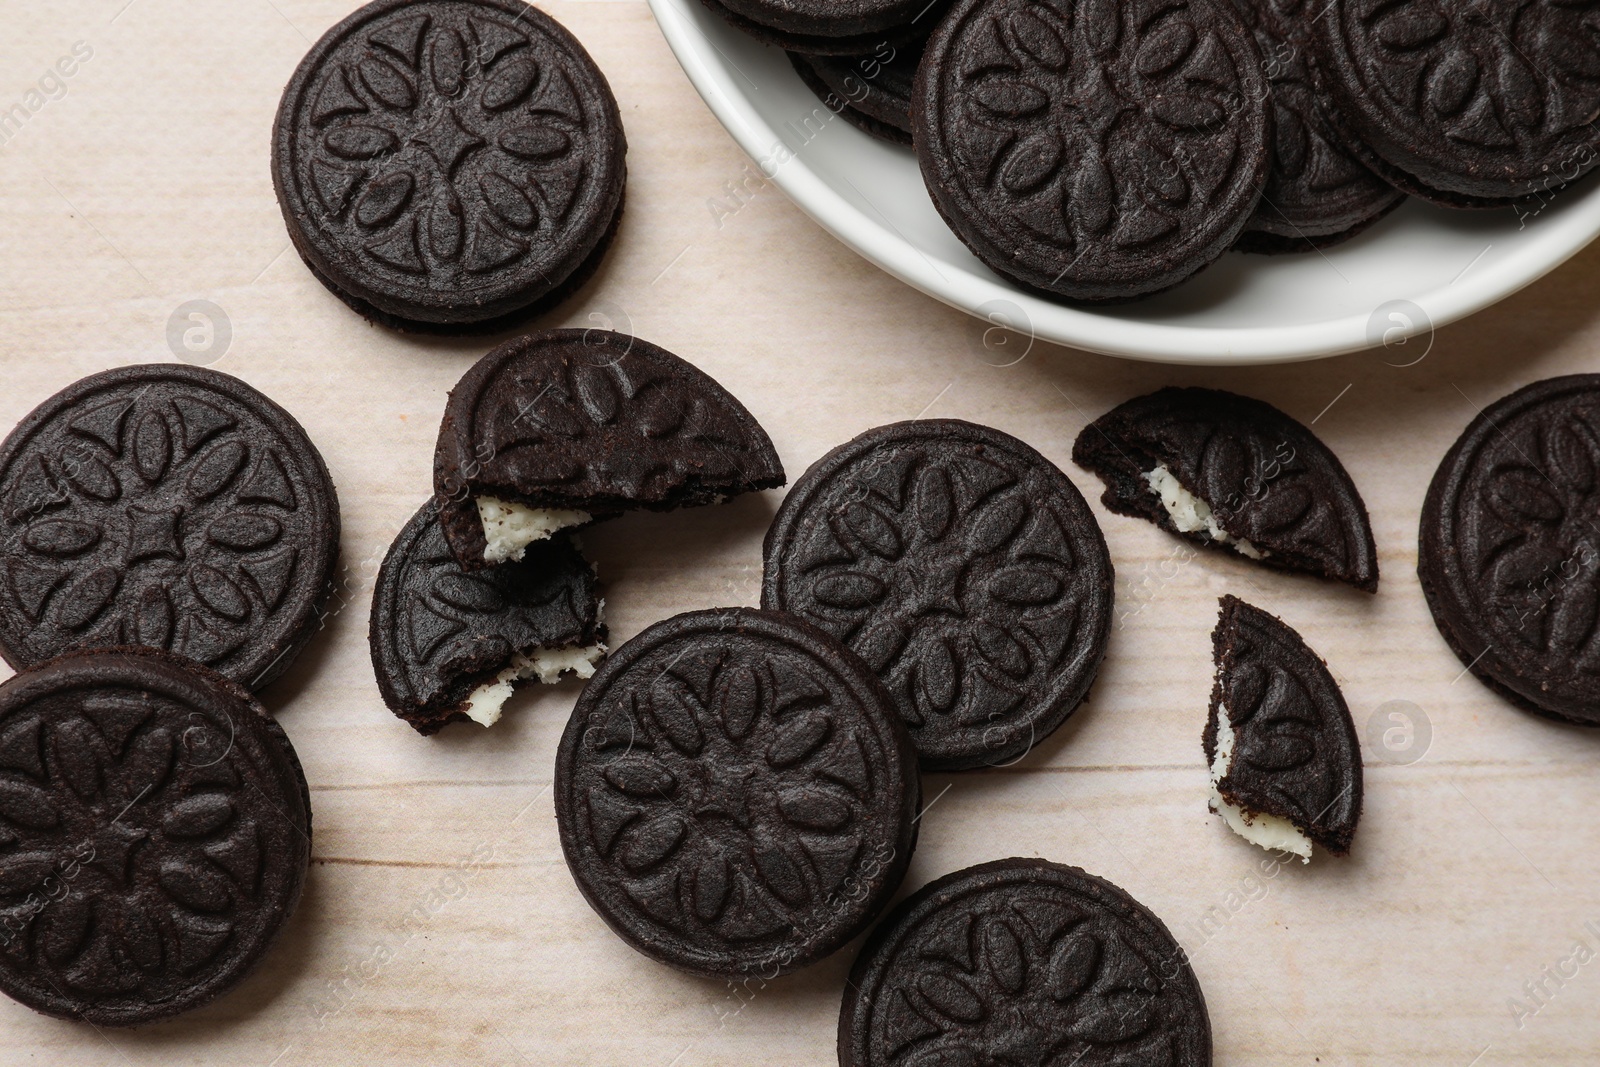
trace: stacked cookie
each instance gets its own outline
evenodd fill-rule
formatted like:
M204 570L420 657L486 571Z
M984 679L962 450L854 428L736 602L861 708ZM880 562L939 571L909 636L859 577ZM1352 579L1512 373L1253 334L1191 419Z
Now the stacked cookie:
M832 111L876 137L913 145L933 203L958 237L992 270L1028 291L1079 303L1117 302L1150 295L1180 284L1227 252L1288 253L1326 248L1361 233L1412 195L1449 208L1535 208L1600 162L1600 66L1582 8L1494 0L1457 9L1419 1L1373 6L1345 0L1314 6L1303 0L1193 0L1181 5L1133 5L1093 0L960 0L944 10L936 4L916 23L924 39L887 33L850 56L831 46L790 51L795 70Z
M140 365L93 374L43 402L0 445L0 560L0 653L19 672L0 687L0 991L42 1012L105 1026L145 1025L200 1007L237 985L264 956L296 908L309 863L311 816L306 780L287 734L252 694L283 674L321 625L339 552L339 505L323 459L293 416L251 387L223 373L181 365Z
M778 0L704 0L708 7L735 27L764 42L806 55L840 57L864 55L879 49L910 45L925 38L951 0L830 0L800 4Z
M273 132L273 182L290 237L307 266L334 294L365 317L394 329L435 333L492 333L551 309L594 275L616 232L623 212L626 143L617 104L604 76L579 42L554 19L516 0L374 0L333 27L311 48L284 92Z
M1600 148L1600 59L1587 6L1568 4L1528 5L1511 0L1458 5L1438 5L1415 1L1378 7L1342 0L1315 21L1315 52L1322 85L1347 144L1384 178L1408 193L1446 206L1480 208L1540 201L1594 168Z
M1443 458L1431 482L1421 513L1417 572L1440 635L1469 672L1513 704L1554 720L1585 726L1600 726L1600 553L1593 520L1600 459L1600 375L1579 374L1536 381L1484 408Z

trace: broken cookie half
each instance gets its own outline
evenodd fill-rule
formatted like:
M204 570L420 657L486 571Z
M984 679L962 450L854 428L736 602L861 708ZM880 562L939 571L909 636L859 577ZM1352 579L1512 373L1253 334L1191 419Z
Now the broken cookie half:
M470 571L521 558L526 548L562 530L631 510L663 510L717 503L735 495L784 485L786 476L768 435L739 401L694 365L642 339L600 330L557 330L514 339L492 350L469 370L450 394L435 454L435 485L445 537L458 564Z
M1315 844L1340 857L1348 853L1362 808L1363 782L1359 742L1345 700L1323 661L1283 621L1231 595L1223 597L1212 644L1218 670L1202 744L1211 770L1211 806L1238 835L1264 848L1292 853L1309 862Z
M1378 582L1377 554L1365 503L1338 458L1306 427L1267 403L1223 391L1199 388L1166 388L1120 405L1085 428L1074 442L1073 460L1105 481L1102 503L1113 512L1145 519L1198 544L1231 552L1279 569L1308 572L1376 593Z
M426 736L451 722L471 719L487 727L499 719L502 706L518 683L535 680L551 683L567 675L588 679L606 651L606 634L593 566L584 559L569 533L557 533L528 546L518 559L468 574L458 565L447 546L433 499L419 510L397 536L380 568L374 594L369 632L372 659L383 700L394 713Z

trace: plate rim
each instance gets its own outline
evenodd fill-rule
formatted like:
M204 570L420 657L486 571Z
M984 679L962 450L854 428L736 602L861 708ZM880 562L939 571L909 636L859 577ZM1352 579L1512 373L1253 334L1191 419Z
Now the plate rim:
M955 267L959 287L884 219L874 219L836 190L795 154L762 116L728 71L733 63L699 29L690 7L698 0L646 0L676 60L712 114L768 180L826 232L876 267L936 300L982 320L977 310L999 300L1016 304L1029 319L1028 336L1050 343L1134 361L1211 366L1269 365L1321 359L1376 347L1367 335L1375 312L1307 323L1243 328L1178 326L1101 316L1021 291L993 274ZM1600 235L1600 183L1594 183L1562 216L1563 225L1545 227L1537 239L1523 243L1491 273L1470 276L1472 264L1442 288L1395 297L1420 309L1424 318L1400 329L1392 344L1449 325L1508 297L1562 265ZM772 169L761 164L781 145L791 157ZM987 321L1010 326L991 312ZM710 56L719 53L727 66Z

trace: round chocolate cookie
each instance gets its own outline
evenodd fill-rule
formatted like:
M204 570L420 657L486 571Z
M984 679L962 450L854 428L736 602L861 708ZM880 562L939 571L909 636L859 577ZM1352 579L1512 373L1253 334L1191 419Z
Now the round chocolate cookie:
M919 163L933 202L959 238L992 270L1026 288L1085 302L1123 301L1171 288L1228 250L1254 211L1268 173L1272 123L1266 76L1254 41L1225 0L1192 0L1184 5L1133 6L1102 0L1063 0L1055 7L1024 0L961 0L933 33L917 72L912 109Z
M895 143L911 145L910 95L916 68L922 54L919 45L895 48L886 45L867 55L843 57L817 56L789 53L790 62L806 84L828 107L847 121L871 135Z
M842 1004L838 1035L840 1067L890 1067L943 1064L1160 1064L1166 1067L1208 1067L1212 1063L1210 1022L1202 992L1184 951L1159 918L1120 888L1077 868L1037 859L1014 858L982 864L940 878L909 897L876 929L853 966Z
M1405 195L1376 175L1347 150L1325 116L1326 103L1312 76L1310 50L1311 0L1233 0L1234 6L1255 35L1269 81L1274 120L1271 166L1260 203L1235 247L1239 251L1274 254L1328 247L1353 237L1399 205Z
M338 502L324 462L296 420L270 399L231 375L180 364L146 364L120 368L86 377L38 406L0 445L0 655L19 669L73 648L140 644L182 653L255 690L281 675L318 627L337 564L340 527Z
M860 56L887 47L911 46L926 38L950 5L950 0L760 0L703 0L705 6L738 30L766 44L812 56Z
M300 766L286 735L242 687L183 657L151 651L99 650L68 655L23 672L0 686L0 991L38 1011L102 1026L131 1026L157 1022L207 1004L239 983L261 960L297 906L310 855L311 802Z
M680 615L651 627L616 651L584 689L556 755L555 804L564 854L580 889L601 917L630 945L654 959L696 974L730 980L758 976L767 980L815 962L846 944L880 912L900 884L915 845L919 787L914 751L880 684L855 657L822 632L786 615L745 609L720 609Z
M1014 761L1060 726L1086 696L1104 655L1112 618L1113 570L1103 536L1082 495L1061 471L1028 445L999 431L955 419L895 423L868 431L824 456L795 483L770 527L764 549L763 607L793 613L836 636L864 660L887 685L926 770L959 770Z
M1418 574L1436 624L1449 646L1478 678L1516 704L1546 716L1585 725L1600 725L1600 533L1594 520L1600 497L1600 375L1576 375L1537 381L1481 411L1443 459L1431 483L1421 516Z
M305 57L284 93L273 134L273 180L291 238L311 270L342 300L376 322L403 329L451 333L492 332L546 309L577 288L597 267L622 214L626 147L618 107L603 75L576 39L548 15L517 0L375 0L330 29Z
M387 706L425 736L451 722L488 716L468 703L480 687L492 683L522 656L527 674L538 674L541 666L552 681L564 670L590 670L588 662L580 658L563 663L553 654L568 650L601 653L605 637L594 570L565 532L529 545L523 558L469 574L452 557L439 523L436 502L431 498L396 536L380 568L374 590L369 627L370 652L378 685ZM498 717L498 705L488 711Z
M1351 133L1379 159L1386 177L1409 191L1452 207L1497 206L1515 198L1546 194L1588 172L1600 159L1600 58L1589 4L1488 0L1458 4L1405 0L1381 4L1335 0L1314 21L1318 67L1327 91Z
M458 561L468 571L486 566L487 537L478 498L488 497L534 509L552 509L577 522L633 509L661 510L710 504L737 494L782 486L786 475L767 434L744 406L702 370L646 340L601 330L557 330L513 339L492 350L469 369L449 395L436 448L434 474L443 531Z

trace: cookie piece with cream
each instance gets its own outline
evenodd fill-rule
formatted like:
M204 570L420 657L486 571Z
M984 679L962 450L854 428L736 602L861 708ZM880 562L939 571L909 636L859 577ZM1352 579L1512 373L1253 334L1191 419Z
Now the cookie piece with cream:
M456 563L445 542L435 501L428 501L397 536L380 569L374 594L369 635L374 669L384 701L393 712L423 734L433 734L450 722L471 720L487 727L499 719L502 707L518 684L534 680L550 684L564 677L589 678L606 651L606 631L593 567L584 559L570 534L559 532L529 544L516 558L469 574Z
M699 368L643 339L601 330L556 330L514 339L490 351L468 370L449 396L435 452L435 487L444 537L463 570L474 571L519 558L523 550L561 530L634 510L664 510L719 503L737 494L782 486L786 476L768 435L739 401Z
M1217 672L1203 744L1211 775L1210 806L1235 833L1264 848L1292 853L1309 863L1315 844L1338 856L1348 854L1362 809L1363 781L1359 741L1345 700L1324 662L1287 623L1231 595L1222 597L1213 643Z
M1377 554L1366 506L1342 463L1307 427L1265 402L1210 388L1166 388L1120 405L1081 430L1072 450L1075 463L1099 476L1107 487L1100 500L1111 511L1147 520L1200 545L1227 551L1278 569L1310 573L1376 593L1378 584Z

